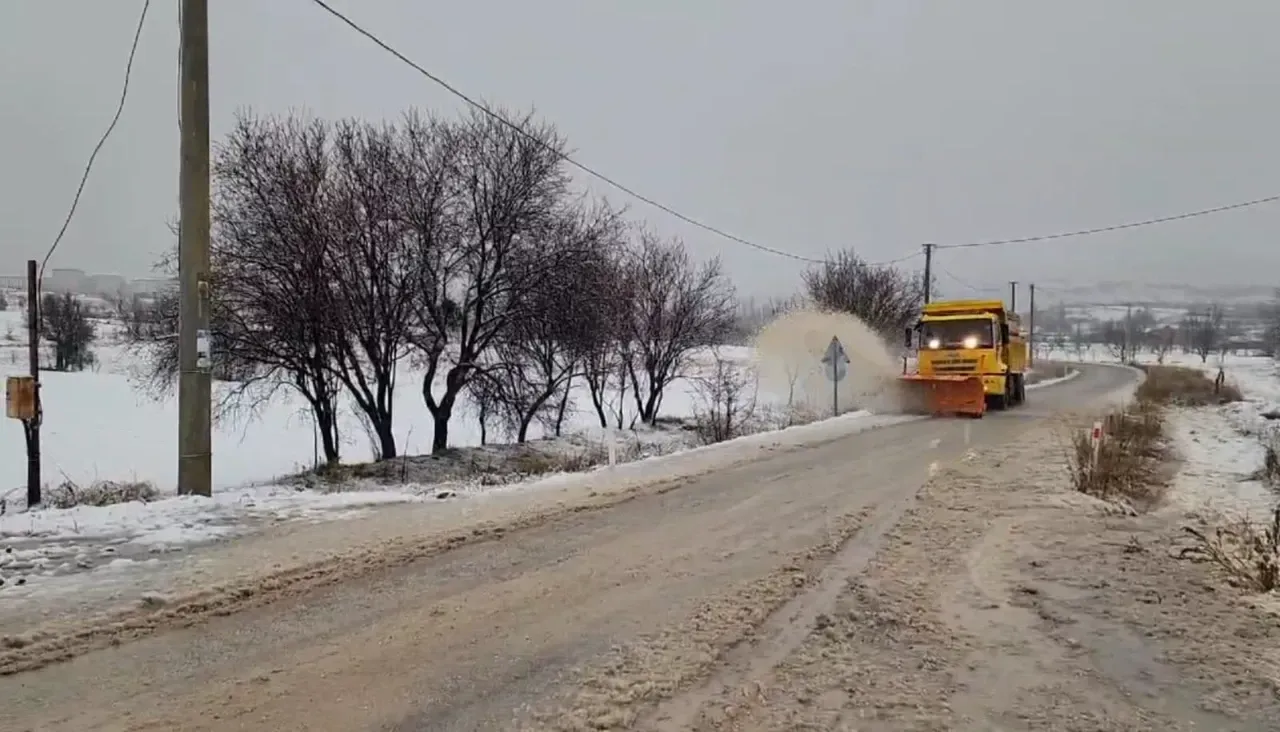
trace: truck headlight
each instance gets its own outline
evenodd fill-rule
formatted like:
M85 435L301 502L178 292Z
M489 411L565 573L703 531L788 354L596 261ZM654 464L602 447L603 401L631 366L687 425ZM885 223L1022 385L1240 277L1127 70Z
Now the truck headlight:
M927 344L930 349L936 349L940 348L941 344L940 339L933 338L929 340Z
M963 339L963 344L964 348L969 349L976 349L978 345L978 338L975 336L969 336Z

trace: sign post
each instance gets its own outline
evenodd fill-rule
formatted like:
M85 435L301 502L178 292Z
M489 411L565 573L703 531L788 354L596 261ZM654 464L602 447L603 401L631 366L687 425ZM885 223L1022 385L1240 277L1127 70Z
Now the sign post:
M827 347L821 360L824 366L824 371L828 379L832 382L833 416L839 416L839 382L847 376L850 361L842 344L837 337L833 336Z

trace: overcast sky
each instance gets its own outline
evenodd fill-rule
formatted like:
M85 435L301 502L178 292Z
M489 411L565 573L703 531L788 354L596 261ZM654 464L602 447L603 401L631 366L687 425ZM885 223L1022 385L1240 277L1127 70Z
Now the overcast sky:
M673 207L753 241L809 256L851 245L873 262L910 254L923 242L950 243L1056 232L1166 215L1280 193L1280 43L1280 3L1275 0L696 0L473 0L451 3L410 0L332 0L333 5L467 92L519 109L534 106L567 134L580 160ZM5 0L0 6L0 222L0 272L20 273L23 259L42 256L63 218L86 158L112 114L141 0ZM409 106L454 111L454 99L305 0L211 0L211 97L215 138L227 131L237 107L277 113L302 106L321 116L393 117ZM171 243L166 222L175 215L178 143L176 113L177 1L155 0L143 36L125 116L98 161L78 214L52 265L141 276ZM1280 204L1184 222L1073 240L939 252L943 270L973 283L1124 280L1267 284L1280 272ZM609 195L665 233L682 236L699 256L721 255L742 291L769 295L793 288L801 264L718 239L614 192Z

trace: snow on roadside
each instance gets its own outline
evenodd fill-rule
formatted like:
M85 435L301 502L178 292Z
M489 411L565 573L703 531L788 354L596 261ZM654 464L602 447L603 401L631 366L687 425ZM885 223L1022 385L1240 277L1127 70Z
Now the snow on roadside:
M1068 370L1064 375L1026 384L1026 390L1031 390L1043 388L1066 382L1079 376L1080 370Z
M46 509L0 515L0 592L23 585L23 594L38 590L38 580L101 570L120 571L156 564L163 555L203 543L233 537L283 521L324 521L351 517L378 505L416 503L460 498L482 500L518 493L560 492L607 483L612 490L694 474L752 457L760 452L818 443L869 429L915 420L922 417L855 412L815 423L749 435L737 439L582 472L557 474L500 486L449 485L450 490L437 492L437 486L410 485L378 490L351 490L327 493L276 485L217 492L213 498L171 497L147 503L133 502L101 507L84 506L68 509Z
M1173 444L1184 462L1174 479L1168 495L1170 508L1190 513L1201 513L1265 520L1276 502L1276 495L1261 482L1251 477L1263 463L1264 447L1256 437L1242 435L1224 407L1181 409L1174 413L1170 421Z
M1266 445L1280 438L1280 370L1274 360L1260 357L1225 358L1221 365L1228 380L1235 383L1241 391L1245 401L1220 406L1177 410L1170 421L1174 445L1185 462L1175 479L1169 494L1171 508L1192 512L1217 514L1232 518L1242 517L1265 521L1277 504L1277 493L1254 476L1263 464ZM1217 374L1218 364L1204 364L1189 359L1186 363L1175 364L1201 369L1210 377Z
M276 484L217 491L213 498L169 497L147 503L133 502L101 507L86 506L0 515L0 585L100 569L116 571L157 562L164 555L193 546L248 533L285 521L326 521L359 515L378 505L413 503L457 498L480 499L515 493L558 492L597 484L606 476L611 489L676 478L751 458L760 452L799 447L839 438L863 431L925 418L913 415L880 415L859 411L807 424L752 434L722 443L679 450L585 471L541 476L500 485L479 485L464 480L430 485L412 483L390 487L367 481L344 486L342 492L323 492ZM592 435L593 448L603 448L609 439L618 439L619 454L634 435ZM1080 375L1076 370L1028 386L1029 390L1049 387Z
M214 497L176 496L149 502L136 501L104 506L80 506L64 509L45 509L0 516L0 539L64 536L83 541L125 538L131 543L148 547L202 542L225 535L231 525L244 520L264 519L273 520L302 519L318 516L343 516L376 505L422 500L411 492L363 491L323 493L276 486L264 486L215 493Z
M151 502L131 502L105 506L82 506L66 509L46 509L0 516L0 588L28 585L41 579L98 570L120 570L159 561L160 555L250 531L257 527L288 520L321 521L355 516L375 506L425 500L410 492L368 491L325 494L273 486L217 493L213 498L188 496L167 498Z

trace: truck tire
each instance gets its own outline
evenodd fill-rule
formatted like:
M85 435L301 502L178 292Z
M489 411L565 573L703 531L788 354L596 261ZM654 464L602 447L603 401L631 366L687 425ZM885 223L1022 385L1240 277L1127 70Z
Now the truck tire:
M1011 398L1012 378L1007 376L1004 389L1002 394L994 395L988 397L988 404L989 408L995 411L1001 411L1005 410L1010 406Z

